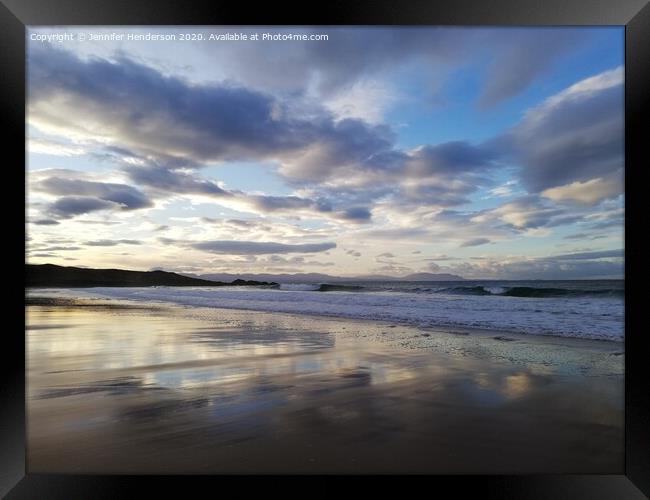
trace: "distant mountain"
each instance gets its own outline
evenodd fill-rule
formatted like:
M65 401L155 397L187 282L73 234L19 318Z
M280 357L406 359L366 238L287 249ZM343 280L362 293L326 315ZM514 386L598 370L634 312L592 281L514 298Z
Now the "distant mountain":
M226 286L230 285L243 286L277 285L274 283L244 280L237 277L227 283L185 276L170 272L158 271L145 272L115 269L98 269L58 266L50 264L36 265L26 263L25 272L26 287L128 287L165 286Z
M334 276L318 273L276 274L247 274L235 275L228 273L208 273L210 274L192 275L187 276L197 277L203 279L227 281L234 278L236 276L243 279L252 280L256 280L271 281L283 283L324 283L339 282L362 281L460 281L465 279L460 276L451 274L417 273L411 274L403 277L399 277L380 275L365 275L349 277Z
M408 275L400 279L407 281L458 281L465 279L458 275L443 273L430 273L422 272Z

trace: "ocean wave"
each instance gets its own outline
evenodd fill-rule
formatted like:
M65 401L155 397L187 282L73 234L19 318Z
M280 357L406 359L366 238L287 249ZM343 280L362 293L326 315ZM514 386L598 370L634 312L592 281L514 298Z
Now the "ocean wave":
M273 288L285 291L318 291L320 285L316 284L291 283L290 283L283 283Z
M624 297L624 289L576 289L522 286L508 287L500 286L496 287L476 286L456 287L439 289L435 293L442 293L468 295L489 295L510 297L533 298L550 298L573 297Z
M408 287L385 284L368 284L364 285L332 283L297 283L293 284L281 284L273 288L285 291L341 292L396 292L422 294L448 294L455 295L488 296L531 298L578 298L583 297L624 298L624 289L616 288L604 288L597 289L577 288L541 287L530 286L486 285L443 286L439 285L427 286L414 286Z
M328 283L316 284L294 283L283 283L278 286L273 288L285 291L314 291L319 292L342 291L346 292L357 291L361 291L365 289L365 287L358 285L326 284Z
M359 285L351 285L329 284L321 284L317 291L323 292L332 291L360 291L364 290L364 287Z

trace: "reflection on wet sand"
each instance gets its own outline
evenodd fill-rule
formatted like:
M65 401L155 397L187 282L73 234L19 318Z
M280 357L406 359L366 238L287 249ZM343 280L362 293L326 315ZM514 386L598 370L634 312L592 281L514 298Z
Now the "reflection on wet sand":
M162 308L135 309L41 305L28 307L28 469L33 472L148 473L292 472L565 473L621 473L623 465L622 360L607 342L571 342L543 339L503 341L487 336L429 332L377 323L332 320L239 311ZM426 343L409 349L415 341Z

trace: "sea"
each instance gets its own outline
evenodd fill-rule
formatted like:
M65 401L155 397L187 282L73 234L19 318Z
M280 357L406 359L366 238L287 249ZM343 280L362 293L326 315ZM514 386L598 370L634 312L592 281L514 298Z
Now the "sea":
M466 280L445 282L404 281L347 281L343 283L282 283L276 286L256 287L221 286L217 287L103 287L76 289L31 289L30 296L87 297L170 303L186 306L206 307L325 316L366 320L376 320L420 327L475 328L523 334L560 336L620 342L624 341L624 280L521 281Z

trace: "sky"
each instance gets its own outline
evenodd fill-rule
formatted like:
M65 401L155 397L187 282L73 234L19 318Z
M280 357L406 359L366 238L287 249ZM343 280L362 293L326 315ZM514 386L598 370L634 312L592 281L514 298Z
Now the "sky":
M402 276L417 272L450 273L471 279L591 279L623 277L624 177L624 29L620 27L508 28L403 27L285 28L149 27L43 27L27 29L27 262L140 270L161 269L183 273L324 273L338 276L379 275ZM247 40L220 40L227 33L246 34ZM263 40L264 34L285 35L283 40Z

